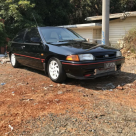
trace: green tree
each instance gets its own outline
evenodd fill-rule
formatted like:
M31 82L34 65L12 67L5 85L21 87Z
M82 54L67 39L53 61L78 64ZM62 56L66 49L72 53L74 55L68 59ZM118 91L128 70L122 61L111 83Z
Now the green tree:
M72 5L74 5L74 11L72 15L72 23L84 23L85 21L84 19L89 16L94 16L103 14L102 13L102 0L71 0Z
M4 25L1 21L0 24L0 46L5 46L6 42L6 40L7 36L5 30Z
M114 0L110 0L110 4L111 8L110 6L110 12L113 13L119 13L131 11L135 11L136 7L136 0L117 0L119 1Z
M69 24L70 20L70 14L74 13L73 12L73 7L71 3L70 4L70 0L43 0L37 1L35 0L35 9L42 18L43 22L44 25L49 26L54 26L65 25Z
M69 24L70 20L70 14L72 14L73 8L73 7L69 0L38 0L40 1L34 0L0 0L0 13L1 17L5 20L5 27L8 34L11 39L19 30L20 30L27 27L31 27L36 26L36 24L33 18L32 13L33 13L37 21L39 26L44 25L49 26L53 26L64 25Z
M1 8L0 13L1 17L5 20L5 27L9 37L12 38L15 34L16 33L20 30L24 28L29 27L35 26L35 24L34 20L32 16L32 12L34 14L37 19L39 23L42 23L42 19L41 18L34 9L35 5L35 4L30 1L24 0L0 0L0 10Z
M46 26L55 26L73 24L82 23L86 23L85 18L89 16L93 16L102 15L102 0L0 0L0 15L5 21L5 28L9 38L13 38L15 34L23 28L36 26L36 24L33 18L32 13L33 13L37 21L39 26L43 25ZM117 13L127 11L134 11L136 8L136 0L110 0L110 13Z
M72 15L72 23L84 23L87 21L83 20L87 17L92 16L102 15L102 0L71 0L72 6L73 4L74 9L73 9L74 11ZM116 13L120 13L130 11L135 11L136 7L136 0L110 0L110 12L111 14Z

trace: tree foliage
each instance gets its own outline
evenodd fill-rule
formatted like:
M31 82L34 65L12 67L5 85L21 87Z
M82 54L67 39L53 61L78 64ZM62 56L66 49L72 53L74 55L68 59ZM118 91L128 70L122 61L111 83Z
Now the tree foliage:
M34 2L36 3L35 9L37 10L38 14L42 16L43 24L47 26L53 26L64 25L69 24L70 20L70 13L71 15L73 11L73 7L69 0L42 0Z
M85 20L83 20L87 17L92 16L102 15L102 0L71 0L71 2L74 6L74 11L72 15L73 22L71 23L85 23ZM111 14L115 13L119 13L131 11L135 11L136 7L136 0L110 0L110 12Z
M33 13L38 23L39 26L44 25L53 26L69 24L70 18L70 14L72 14L73 8L73 7L69 0L38 0L40 1L34 0L0 0L0 14L3 19L5 19L5 24L7 32L10 37L13 37L14 34L21 29L28 27L31 27L36 25L36 24L32 15L32 13Z
M37 21L39 26L43 25L46 26L55 26L73 24L81 23L85 23L85 18L91 16L102 15L102 0L0 0L0 15L5 21L5 28L9 38L11 38L20 30L27 27L31 27L36 26L36 24L33 18L32 13L33 13ZM118 13L126 11L134 11L136 8L136 0L110 0L110 12L113 13Z
M7 36L5 30L4 25L1 21L0 24L0 46L4 46L6 43L6 38Z
M5 27L9 36L9 37L13 37L13 35L21 29L25 28L23 27L27 27L34 26L35 24L35 23L32 17L32 13L34 13L37 18L37 19L40 23L42 20L41 18L34 9L35 5L35 4L29 1L23 0L0 0L0 10L1 8L0 13L1 17L5 20Z

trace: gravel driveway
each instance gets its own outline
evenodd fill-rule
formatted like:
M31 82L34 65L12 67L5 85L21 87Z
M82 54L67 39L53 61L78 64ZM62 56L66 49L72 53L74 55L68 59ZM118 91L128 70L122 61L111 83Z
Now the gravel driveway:
M4 63L0 63L0 136L62 136L129 136L135 136L136 134L136 68L136 59L127 59L123 67L121 72L111 76L103 77L93 80L80 80L68 79L62 84L57 84L52 82L43 72L32 69L27 67L23 67L16 69L12 68L11 64Z

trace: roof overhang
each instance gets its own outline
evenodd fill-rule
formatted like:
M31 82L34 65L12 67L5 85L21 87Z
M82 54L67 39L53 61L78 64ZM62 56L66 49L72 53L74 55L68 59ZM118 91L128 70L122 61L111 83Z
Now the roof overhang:
M58 26L61 27L74 29L78 29L91 28L102 28L102 25L99 23L90 23L86 24L82 24L70 25Z
M122 13L110 14L109 19L120 19L118 18L123 19L124 19L128 17L136 16L136 11L134 12L128 12ZM84 19L87 21L95 21L102 20L102 16L92 16L94 17L88 17Z

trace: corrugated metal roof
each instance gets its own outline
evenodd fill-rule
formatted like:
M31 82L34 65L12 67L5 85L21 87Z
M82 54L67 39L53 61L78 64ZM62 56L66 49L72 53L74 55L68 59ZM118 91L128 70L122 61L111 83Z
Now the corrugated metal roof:
M136 16L136 11L132 12L126 12L122 13L110 14L109 19L114 19L118 18L123 19L128 18L126 17ZM87 21L91 21L102 20L102 16L92 16L94 17L88 17L84 19Z

